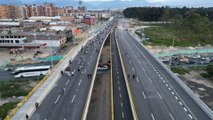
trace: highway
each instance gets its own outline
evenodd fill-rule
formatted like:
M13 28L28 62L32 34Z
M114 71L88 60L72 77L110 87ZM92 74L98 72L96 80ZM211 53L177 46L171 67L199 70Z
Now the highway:
M92 79L92 77L96 64L98 57L99 52L108 32L110 31L112 26L111 25L107 27L101 32L93 39L87 42L87 43L77 55L70 63L59 80L57 82L54 87L49 93L41 104L39 105L34 113L30 119L31 120L81 120L87 98L88 93Z
M143 46L128 33L129 32L120 26L116 33L116 37L118 38L118 42L122 57L124 63L125 69L129 77L128 79L132 93L132 95L137 113L138 120L212 120L201 108L184 90L176 81L173 76L166 71L163 66L157 62L157 60L152 57L149 52L147 52ZM135 75L135 78L132 76Z
M112 32L111 37L111 44L112 62L112 74L113 92L114 110L114 119L117 120L133 120L133 116L132 115L130 103L126 86L123 72L121 67L121 63L118 51L117 45L116 45L114 32Z

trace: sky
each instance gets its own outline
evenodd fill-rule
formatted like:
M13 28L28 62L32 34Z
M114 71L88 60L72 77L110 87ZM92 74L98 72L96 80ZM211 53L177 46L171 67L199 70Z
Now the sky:
M109 9L123 8L137 6L164 6L177 7L181 7L185 6L190 7L213 7L213 0L81 0L83 1L83 5L87 7L89 9L106 9L111 8ZM0 4L14 4L18 5L31 4L42 4L45 2L51 2L55 3L55 5L60 7L65 6L77 6L78 4L78 0L0 0Z

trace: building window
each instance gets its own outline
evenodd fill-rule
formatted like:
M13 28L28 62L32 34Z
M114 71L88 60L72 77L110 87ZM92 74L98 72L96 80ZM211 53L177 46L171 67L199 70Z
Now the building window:
M6 36L6 38L9 38L9 36Z
M15 40L15 43L19 43L19 40Z
M11 40L11 43L13 43L13 40Z

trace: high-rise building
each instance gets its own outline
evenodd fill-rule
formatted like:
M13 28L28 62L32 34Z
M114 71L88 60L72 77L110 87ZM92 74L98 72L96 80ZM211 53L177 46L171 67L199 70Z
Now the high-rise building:
M25 5L22 7L23 9L24 18L28 18L32 16L32 6L30 5Z
M44 7L43 5L44 9L44 15L47 16L56 16L57 14L57 9L53 3L44 3Z
M40 6L33 5L32 8L32 16L44 16L44 11L43 6L39 5Z
M0 19L13 19L20 18L20 10L18 6L10 5L0 5Z

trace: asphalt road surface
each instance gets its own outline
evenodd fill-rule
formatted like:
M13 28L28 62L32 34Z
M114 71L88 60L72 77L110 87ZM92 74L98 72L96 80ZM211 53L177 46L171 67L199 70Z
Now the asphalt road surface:
M98 55L99 52L107 33L108 32L110 31L110 27L109 27L99 34L99 37L95 37L94 39L89 41L85 46L78 54L75 58L66 69L67 71L63 73L62 77L57 82L54 87L39 106L30 119L31 120L80 120L84 109L91 80L92 76L88 76L88 74L93 74L95 67Z
M114 119L117 120L133 120L133 116L132 115L130 103L126 86L124 76L121 65L121 63L118 50L115 39L114 32L113 32L111 36L111 42L112 60L112 71L113 87L113 91L114 109Z
M119 28L116 35L118 38L118 42L120 49L121 47L121 52L123 60L127 73L130 77L129 78L130 87L132 91L133 98L137 114L139 120L212 120L208 116L193 100L183 89L165 69L149 54L139 42L132 38L126 30ZM133 79L133 75L137 76Z

